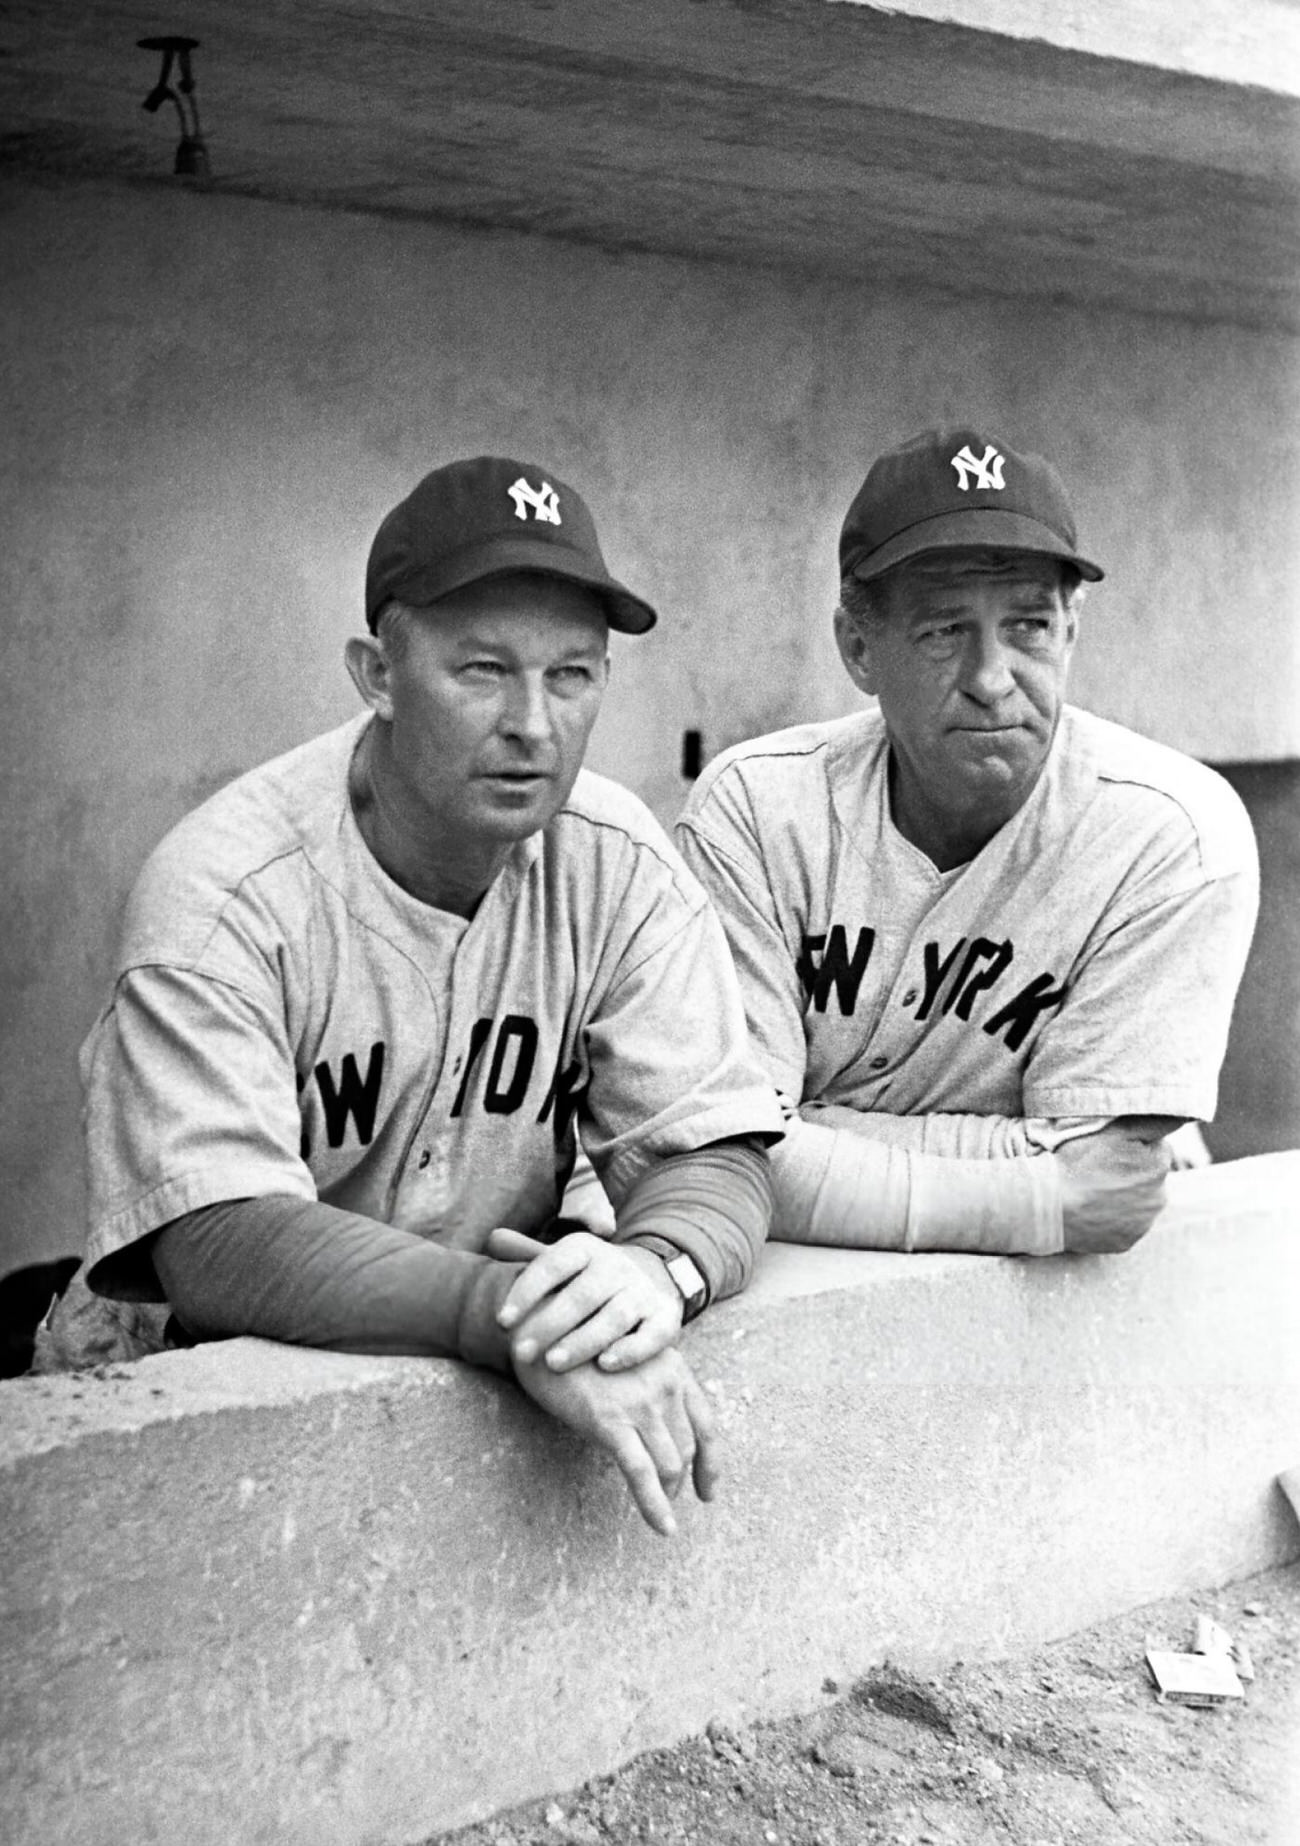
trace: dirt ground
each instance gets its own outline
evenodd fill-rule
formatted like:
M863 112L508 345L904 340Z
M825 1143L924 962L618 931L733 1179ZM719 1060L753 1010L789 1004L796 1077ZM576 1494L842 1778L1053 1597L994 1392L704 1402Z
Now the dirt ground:
M1264 1574L1219 1592L1154 1604L1055 1643L1032 1657L951 1669L924 1679L886 1665L850 1687L825 1682L826 1703L811 1713L734 1732L719 1726L674 1748L654 1751L572 1793L529 1804L467 1829L436 1836L438 1846L736 1846L1155 1846L1300 1846L1300 1567ZM1189 1647L1196 1613L1210 1614L1247 1647L1257 1673L1242 1703L1210 1709L1159 1702L1143 1659L1147 1644Z

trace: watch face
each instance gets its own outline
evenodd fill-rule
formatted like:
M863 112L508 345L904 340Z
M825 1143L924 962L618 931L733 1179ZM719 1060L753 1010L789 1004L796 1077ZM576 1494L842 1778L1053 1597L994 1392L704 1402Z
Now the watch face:
M682 1253L667 1263L667 1269L682 1297L686 1309L702 1307L707 1296L707 1283L689 1255Z

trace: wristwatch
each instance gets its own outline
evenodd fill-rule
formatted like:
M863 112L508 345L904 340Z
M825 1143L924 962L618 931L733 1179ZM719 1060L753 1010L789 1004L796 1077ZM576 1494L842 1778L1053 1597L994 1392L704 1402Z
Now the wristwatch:
M681 1296L683 1305L683 1324L688 1323L700 1313L708 1303L709 1293L707 1282L690 1256L683 1251L665 1260L665 1268Z
M669 1240L653 1232L635 1235L630 1241L636 1247L644 1249L659 1258L682 1299L684 1325L695 1317L709 1304L710 1292L708 1282L692 1258Z

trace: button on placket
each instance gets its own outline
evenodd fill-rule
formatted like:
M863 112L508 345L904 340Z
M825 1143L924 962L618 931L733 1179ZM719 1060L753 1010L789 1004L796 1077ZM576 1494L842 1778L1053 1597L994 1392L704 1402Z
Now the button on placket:
M437 1214L446 1204L449 1166L448 1152L440 1135L435 1132L425 1141L413 1163L413 1181L417 1188L421 1211Z

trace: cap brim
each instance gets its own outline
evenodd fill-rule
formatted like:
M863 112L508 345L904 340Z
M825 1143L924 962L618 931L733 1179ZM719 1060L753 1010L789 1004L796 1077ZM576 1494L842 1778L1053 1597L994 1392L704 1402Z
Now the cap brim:
M864 582L873 579L906 560L928 552L979 547L1015 550L1057 557L1073 564L1087 581L1101 581L1105 575L1101 568L1078 554L1065 539L1035 519L994 508L973 508L968 511L944 514L917 523L875 550L845 562L844 573Z
M600 595L611 628L629 634L644 634L657 623L657 611L606 573L602 573L584 554L569 550L560 540L541 541L522 535L518 539L497 537L480 545L468 547L440 561L439 568L405 579L399 587L384 590L382 601L397 600L418 607L430 605L473 582L520 571L533 571L588 586ZM369 614L372 624L382 603L378 600Z

